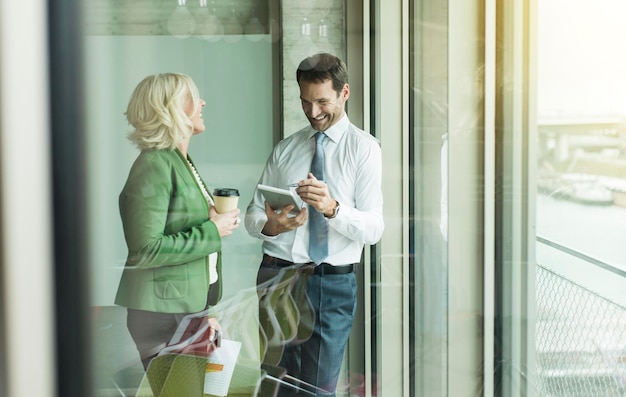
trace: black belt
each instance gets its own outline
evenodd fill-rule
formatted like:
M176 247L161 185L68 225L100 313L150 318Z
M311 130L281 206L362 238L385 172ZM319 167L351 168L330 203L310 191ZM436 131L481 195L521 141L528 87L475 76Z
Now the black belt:
M264 254L262 262L262 266L269 267L274 267L303 266L313 266L313 273L317 275L327 275L346 274L354 272L354 264L340 265L335 266L327 263L322 263L316 266L313 262L298 264Z

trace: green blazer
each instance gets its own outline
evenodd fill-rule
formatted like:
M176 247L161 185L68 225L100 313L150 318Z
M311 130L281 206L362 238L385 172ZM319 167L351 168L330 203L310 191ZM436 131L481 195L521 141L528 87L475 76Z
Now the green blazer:
M188 313L202 311L207 305L207 297L210 284L208 254L218 252L218 293L210 292L218 300L221 295L221 239L216 225L208 220L209 206L181 152L176 150L143 150L132 166L127 180L119 197L119 206L128 253L127 259L115 299L116 304L134 309L168 313Z

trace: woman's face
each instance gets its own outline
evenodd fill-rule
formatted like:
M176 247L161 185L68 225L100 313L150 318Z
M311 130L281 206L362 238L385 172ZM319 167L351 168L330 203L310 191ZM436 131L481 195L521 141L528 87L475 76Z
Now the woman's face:
M206 127L205 126L204 121L202 117L202 110L206 103L203 99L199 98L197 105L195 109L193 107L193 101L189 98L186 105L185 109L185 113L189 116L193 124L194 129L193 134L195 135L200 133L204 131Z

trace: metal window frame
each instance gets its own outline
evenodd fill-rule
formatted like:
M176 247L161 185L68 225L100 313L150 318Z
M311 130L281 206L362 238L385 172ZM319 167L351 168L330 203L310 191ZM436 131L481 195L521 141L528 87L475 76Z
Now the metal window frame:
M497 2L496 13L498 24L496 31L496 64L494 89L496 101L495 126L495 162L496 166L495 183L495 232L494 307L495 317L494 343L499 350L494 356L494 381L498 386L494 391L496 396L536 396L534 327L535 309L535 212L536 146L533 139L537 136L536 125L536 30L536 0L525 1L517 0L512 2Z

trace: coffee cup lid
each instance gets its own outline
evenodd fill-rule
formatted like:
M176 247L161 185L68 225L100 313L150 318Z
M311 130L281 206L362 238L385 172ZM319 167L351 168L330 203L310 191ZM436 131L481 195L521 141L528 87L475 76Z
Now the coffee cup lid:
M216 196L228 197L239 196L239 192L238 189L232 188L215 188L213 194Z

